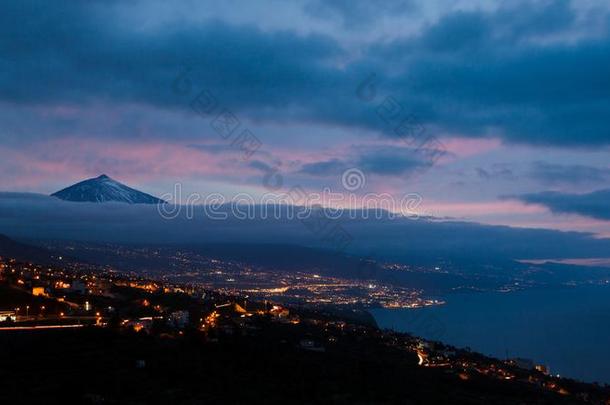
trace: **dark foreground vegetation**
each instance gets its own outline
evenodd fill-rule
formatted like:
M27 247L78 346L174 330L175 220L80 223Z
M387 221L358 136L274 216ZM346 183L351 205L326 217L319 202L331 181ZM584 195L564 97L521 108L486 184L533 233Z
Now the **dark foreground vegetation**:
M515 381L503 381L477 376L465 381L441 370L418 367L415 354L381 345L373 338L356 339L347 337L327 346L324 352L305 349L298 346L298 339L307 331L282 325L275 325L257 336L235 336L214 341L194 332L176 336L167 334L155 335L98 328L41 332L13 332L0 334L0 404L57 403L130 404L330 403L345 404L395 403L410 404L564 404L581 402Z

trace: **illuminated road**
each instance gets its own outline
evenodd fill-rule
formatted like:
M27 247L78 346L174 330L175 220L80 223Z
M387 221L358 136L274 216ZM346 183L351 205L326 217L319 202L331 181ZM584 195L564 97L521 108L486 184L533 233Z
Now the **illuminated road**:
M417 351L417 355L419 360L418 363L419 367L420 366L424 365L425 361L425 359L426 355L419 351Z
M81 324L74 325L50 325L28 326L24 326L4 327L0 327L0 331L24 330L35 330L52 329L75 328L80 328L86 326Z

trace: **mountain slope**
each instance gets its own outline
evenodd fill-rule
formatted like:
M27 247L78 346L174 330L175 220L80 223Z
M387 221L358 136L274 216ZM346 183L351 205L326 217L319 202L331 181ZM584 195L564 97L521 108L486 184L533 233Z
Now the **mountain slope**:
M50 252L43 248L18 242L0 233L0 257L11 258L24 262L32 262L40 264L54 264L60 261Z
M117 202L122 202L130 204L155 204L164 203L166 202L148 194L139 191L129 187L103 174L101 176L83 181L61 190L51 195L63 200L77 202L94 202L99 203L112 201Z

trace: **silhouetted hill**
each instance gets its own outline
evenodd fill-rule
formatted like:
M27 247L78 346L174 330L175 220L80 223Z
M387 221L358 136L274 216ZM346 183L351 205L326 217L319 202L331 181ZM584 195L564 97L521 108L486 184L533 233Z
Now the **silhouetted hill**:
M5 235L0 234L0 256L9 258L13 258L19 261L26 262L33 262L41 264L54 264L58 262L58 258L53 256L51 252L43 248L19 242L12 239Z
M190 246L188 248L200 254L224 260L233 260L260 266L281 268L287 270L298 270L316 268L325 269L330 268L339 271L357 267L362 260L357 257L353 257L332 251L295 245L283 244L250 244L221 243Z

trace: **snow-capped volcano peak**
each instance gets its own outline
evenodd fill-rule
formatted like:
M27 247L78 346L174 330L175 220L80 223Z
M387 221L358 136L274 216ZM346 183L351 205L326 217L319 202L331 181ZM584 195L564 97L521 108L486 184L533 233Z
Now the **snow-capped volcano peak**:
M133 204L155 204L164 203L166 202L148 194L139 191L129 187L111 178L105 174L103 174L95 178L88 179L61 190L51 195L64 200L78 202L95 202L99 203L112 201Z

